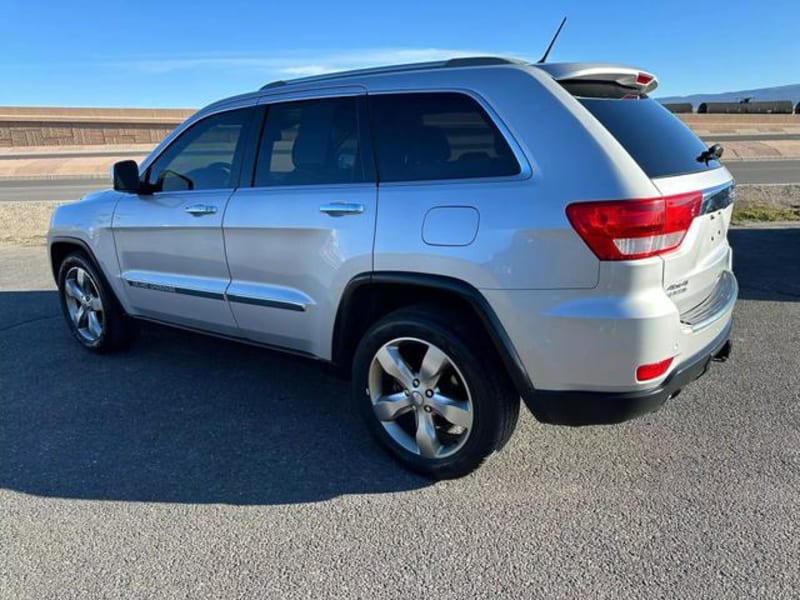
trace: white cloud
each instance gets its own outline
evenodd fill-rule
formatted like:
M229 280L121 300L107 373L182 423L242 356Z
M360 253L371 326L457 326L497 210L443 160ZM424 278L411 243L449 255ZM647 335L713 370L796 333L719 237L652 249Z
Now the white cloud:
M345 52L323 53L304 52L293 55L276 55L268 57L248 56L208 56L137 60L128 62L116 62L113 66L133 68L147 74L159 74L179 71L208 70L234 70L252 71L290 77L302 77L338 71L394 64L435 61L468 56L498 54L491 52L463 49L423 48L391 48L389 49L367 49Z

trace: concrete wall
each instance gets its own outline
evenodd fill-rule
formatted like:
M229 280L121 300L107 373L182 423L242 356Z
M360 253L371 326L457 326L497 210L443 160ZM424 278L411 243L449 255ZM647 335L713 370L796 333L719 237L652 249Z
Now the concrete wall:
M115 109L79 108L0 107L0 148L19 148L51 146L93 146L140 144L155 145L188 116L194 111L185 109Z
M800 115L778 114L678 114L677 116L696 132L702 134L707 132L716 133L743 134L764 134L775 133L779 134L792 133L800 133Z
M46 147L77 146L154 146L187 117L193 113L193 109L135 109L79 108L0 107L0 149L9 150ZM681 114L680 118L699 134L734 133L800 133L800 115L717 115Z

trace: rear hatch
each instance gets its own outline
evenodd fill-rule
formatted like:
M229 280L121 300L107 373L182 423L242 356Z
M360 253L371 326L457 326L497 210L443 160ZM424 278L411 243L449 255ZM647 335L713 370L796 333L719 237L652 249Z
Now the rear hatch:
M724 295L732 284L726 273L730 267L730 255L727 237L734 194L734 182L729 173L715 157L708 160L699 158L708 147L684 123L648 95L658 84L654 75L637 69L600 65L563 65L540 65L558 80L614 137L638 164L664 197L696 196L695 217L678 248L658 254L664 263L663 285L668 295L678 307L682 319L689 324L708 311L700 310L717 296Z

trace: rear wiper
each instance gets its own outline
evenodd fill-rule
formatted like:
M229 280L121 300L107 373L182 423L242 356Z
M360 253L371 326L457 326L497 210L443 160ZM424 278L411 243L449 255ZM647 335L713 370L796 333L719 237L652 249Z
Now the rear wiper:
M707 166L710 160L719 160L723 153L723 148L720 144L716 143L711 146L707 149L702 152L696 159L699 162L704 162Z

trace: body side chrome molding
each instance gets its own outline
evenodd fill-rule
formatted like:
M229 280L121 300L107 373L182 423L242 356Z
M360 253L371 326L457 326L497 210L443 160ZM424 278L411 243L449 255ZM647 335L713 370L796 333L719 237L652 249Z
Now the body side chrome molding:
M224 300L224 293L227 282L218 280L141 271L125 271L121 276L128 286L135 288L172 293L219 300Z
M304 312L306 309L305 305L262 298L257 298L237 295L228 293L226 297L228 301L237 303L283 309L295 311Z
M231 302L303 312L307 310L308 306L314 304L313 299L298 290L286 287L249 282L233 281L228 286L225 293L226 298Z
M136 288L232 302L302 312L306 311L308 306L314 304L312 299L293 289L250 283L229 283L225 281L140 271L127 271L121 276L128 286Z

